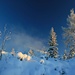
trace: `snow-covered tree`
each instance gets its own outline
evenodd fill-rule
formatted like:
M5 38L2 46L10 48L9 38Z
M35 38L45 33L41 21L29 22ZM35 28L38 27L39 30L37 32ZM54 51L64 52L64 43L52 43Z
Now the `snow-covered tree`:
M66 46L70 49L70 51L69 55L73 57L74 55L75 57L75 14L73 9L72 9L70 14L67 19L68 27L67 28L63 28L64 32L63 37L64 35L65 41Z
M75 57L75 50L73 49L71 50L70 51L68 57L69 58Z
M1 43L0 55L0 59L2 56L2 51L4 51L4 49L6 41L10 39L10 36L11 32L8 32L5 24L4 29L4 31L2 31L4 32L0 31L0 37L2 42Z
M50 33L49 46L50 46L48 52L48 56L50 57L54 57L54 58L58 57L58 50L57 46L56 33L54 32L54 28L52 26Z

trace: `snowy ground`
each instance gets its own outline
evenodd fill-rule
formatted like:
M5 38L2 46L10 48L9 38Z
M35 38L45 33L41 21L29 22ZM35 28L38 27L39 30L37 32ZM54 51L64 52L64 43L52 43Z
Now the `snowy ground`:
M8 53L8 54L3 55L1 60L0 61L0 75L75 75L75 62L74 64L75 60L75 59L72 59L65 61L57 59L56 60L51 58L48 60L43 59L35 57L31 57L31 59L29 60L25 59L22 61L21 61L17 58L17 54L16 56L12 56L12 55Z

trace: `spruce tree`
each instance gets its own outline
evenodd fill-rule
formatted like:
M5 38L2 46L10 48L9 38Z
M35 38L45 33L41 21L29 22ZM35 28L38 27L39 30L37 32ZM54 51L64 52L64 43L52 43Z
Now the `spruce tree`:
M63 28L64 32L63 37L64 35L65 41L65 43L67 47L69 50L69 58L71 58L75 56L75 14L73 9L72 9L70 14L67 19L68 28L67 26L67 28Z
M48 56L51 57L55 58L58 57L58 51L56 38L56 33L54 32L54 28L52 26L50 33L49 46L50 46L48 52Z

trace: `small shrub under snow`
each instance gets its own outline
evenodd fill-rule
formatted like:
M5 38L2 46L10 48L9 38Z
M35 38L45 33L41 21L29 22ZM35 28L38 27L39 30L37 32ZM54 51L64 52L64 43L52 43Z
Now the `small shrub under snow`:
M9 53L2 50L3 51L0 53L5 54Z
M21 52L20 51L17 55L20 60L24 60L25 59L29 61L30 59L31 61L31 57L29 55L25 54L24 54Z
M41 58L40 63L44 63L45 62L43 58L42 60Z

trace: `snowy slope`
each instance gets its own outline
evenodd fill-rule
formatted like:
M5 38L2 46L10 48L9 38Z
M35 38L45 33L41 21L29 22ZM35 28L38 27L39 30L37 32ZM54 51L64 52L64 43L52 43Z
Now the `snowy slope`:
M35 57L34 57L30 60L29 61L25 60L21 61L16 57L18 56L13 56L9 53L4 55L3 55L1 60L0 61L0 75L75 75L75 69L74 71L75 66L74 61L75 63L75 59L73 59L65 61L56 59L56 60L51 58L48 60L42 59Z

